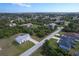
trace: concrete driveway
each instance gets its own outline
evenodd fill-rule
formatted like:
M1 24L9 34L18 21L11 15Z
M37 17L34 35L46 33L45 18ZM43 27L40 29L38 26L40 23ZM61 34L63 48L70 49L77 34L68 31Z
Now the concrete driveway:
M39 42L33 39L28 40L32 42L35 44L39 43Z

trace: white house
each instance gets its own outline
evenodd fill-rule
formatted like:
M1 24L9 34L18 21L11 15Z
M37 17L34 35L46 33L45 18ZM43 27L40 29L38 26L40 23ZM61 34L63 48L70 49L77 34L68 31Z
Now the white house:
M16 25L16 23L10 23L9 26L11 27L15 27Z
M31 23L26 23L28 24L23 24L19 26L26 26L27 28L32 27L33 24Z
M29 34L25 34L23 35L17 36L15 39L17 43L21 44L31 39L31 36Z
M14 21L15 20L11 20L10 23L13 23Z
M52 29L55 29L56 24L55 23L51 23L47 25L49 26L48 27Z

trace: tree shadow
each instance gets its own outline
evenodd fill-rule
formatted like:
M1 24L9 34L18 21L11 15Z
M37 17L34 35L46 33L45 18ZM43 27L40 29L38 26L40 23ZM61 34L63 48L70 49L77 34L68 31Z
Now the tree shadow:
M20 44L18 43L15 41L14 41L12 43L14 46L18 46Z

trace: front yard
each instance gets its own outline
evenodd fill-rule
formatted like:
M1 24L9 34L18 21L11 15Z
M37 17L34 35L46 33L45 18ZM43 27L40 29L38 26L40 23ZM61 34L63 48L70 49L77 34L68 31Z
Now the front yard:
M15 35L9 38L4 39L0 39L0 46L1 50L0 51L0 55L5 56L11 56L18 55L22 53L33 46L35 44L29 41L25 42L24 43L20 45L15 42L15 40L14 40L17 35Z

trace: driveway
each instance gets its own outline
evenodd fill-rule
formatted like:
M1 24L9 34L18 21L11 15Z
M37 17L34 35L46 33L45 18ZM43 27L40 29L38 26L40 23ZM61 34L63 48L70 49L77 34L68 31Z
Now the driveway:
M39 42L33 39L28 40L32 42L35 44L39 43Z

